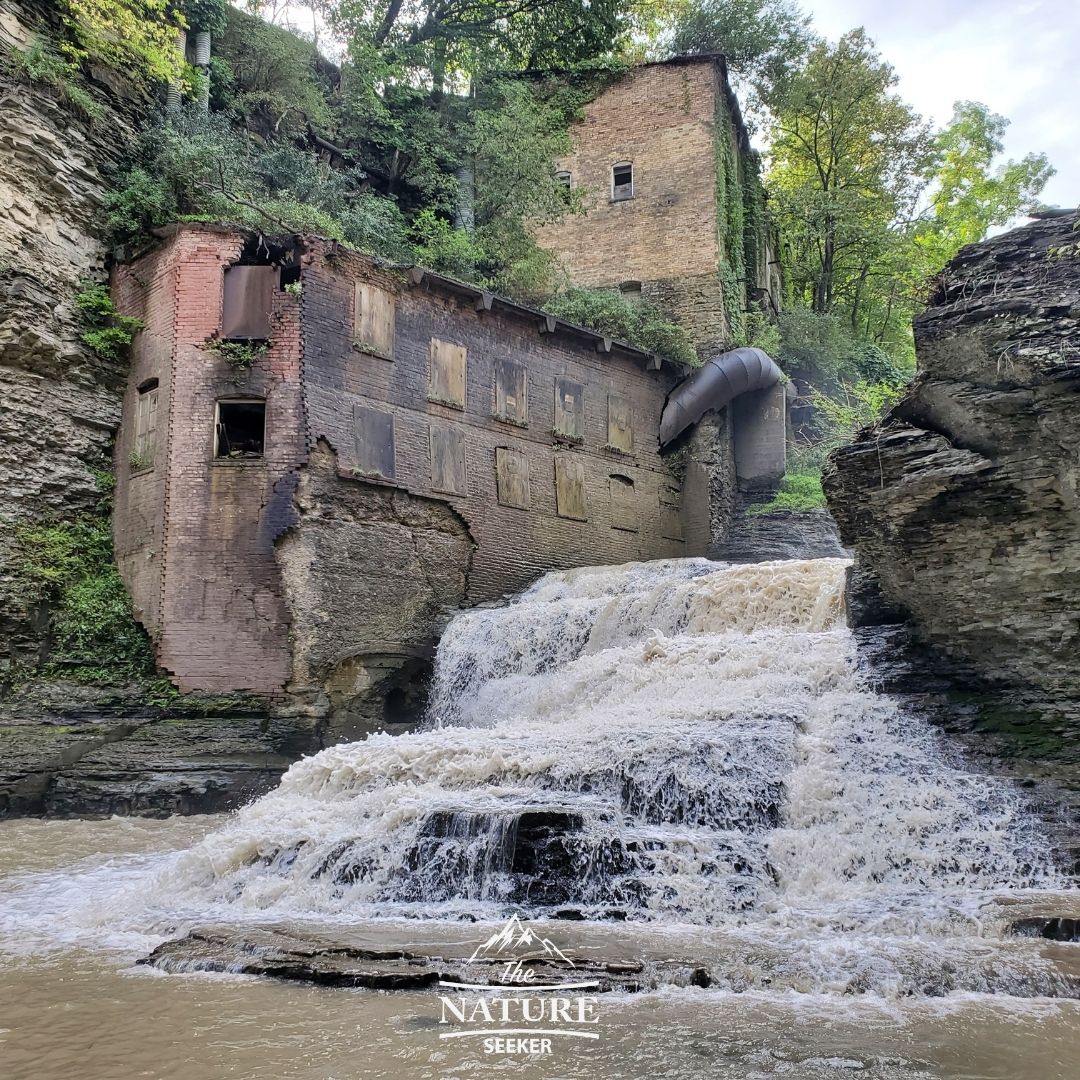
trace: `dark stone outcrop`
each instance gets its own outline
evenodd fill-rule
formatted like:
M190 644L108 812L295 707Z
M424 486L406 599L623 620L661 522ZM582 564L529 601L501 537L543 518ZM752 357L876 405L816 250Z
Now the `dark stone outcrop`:
M743 513L735 521L725 539L709 547L708 557L722 561L737 563L754 563L764 561L790 559L844 558L847 554L840 541L834 521L825 509L804 511L780 510L767 513Z
M857 563L849 596L853 626L876 626L910 619L916 642L938 658L937 670L971 687L1023 694L1030 703L1075 720L1080 691L1080 455L1080 248L1075 216L1045 219L964 250L938 279L927 310L914 324L920 372L900 402L886 417L833 455L823 484L843 542L855 551Z
M65 706L53 710L40 701L28 702L23 709L8 707L0 723L0 744L5 748L0 766L0 818L43 814L52 817L97 817L120 815L163 817L178 813L209 813L237 808L273 788L289 765L303 754L321 749L320 727L293 714L279 719L265 703L208 699L187 699L169 709L138 703L139 688L110 692L60 685L48 687L51 694L64 694Z

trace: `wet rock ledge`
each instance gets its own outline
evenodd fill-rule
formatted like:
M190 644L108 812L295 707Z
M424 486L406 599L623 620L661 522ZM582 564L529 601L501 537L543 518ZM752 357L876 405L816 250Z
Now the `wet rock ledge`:
M314 720L294 715L277 715L272 704L259 700L190 699L175 707L155 707L139 701L137 688L98 691L85 687L58 685L47 689L54 703L31 694L16 703L5 702L0 712L0 818L41 815L60 818L123 815L158 817L232 810L273 788L293 760L321 748L320 728Z
M329 987L410 990L432 988L442 981L522 989L524 984L504 982L505 961L468 961L463 957L420 954L398 949L380 950L352 947L333 947L304 941L272 931L247 931L243 937L212 931L195 931L180 939L165 942L140 962L169 973L220 972L256 975ZM646 965L643 961L599 960L570 954L567 962L543 953L523 953L515 957L531 973L535 984L597 981L597 992L636 992L664 984L708 986L710 980L704 969L672 961Z

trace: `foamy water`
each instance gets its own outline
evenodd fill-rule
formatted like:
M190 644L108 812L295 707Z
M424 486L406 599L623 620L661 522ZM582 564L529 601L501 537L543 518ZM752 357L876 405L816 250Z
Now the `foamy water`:
M893 998L991 992L1026 997L1075 994L1073 976L1031 940L1003 937L1012 899L1029 903L1067 888L1019 792L1000 781L950 765L936 734L879 693L856 670L851 635L843 624L843 560L797 561L728 567L695 559L553 573L505 607L471 611L454 619L440 644L428 727L407 736L375 735L295 763L276 790L245 808L188 850L127 858L27 877L10 893L4 917L9 941L148 940L195 923L348 926L380 920L497 919L512 911L536 918L576 918L625 922L643 953L705 958L720 989L766 993L858 994Z

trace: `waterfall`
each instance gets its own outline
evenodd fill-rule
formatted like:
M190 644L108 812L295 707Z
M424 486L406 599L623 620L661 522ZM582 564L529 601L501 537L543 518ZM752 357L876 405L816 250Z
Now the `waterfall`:
M511 910L528 915L778 932L823 925L851 932L970 935L992 893L1054 884L1050 858L1015 789L951 764L930 727L875 690L856 667L852 639L843 622L844 560L823 559L731 566L690 559L551 573L504 607L471 610L454 618L439 647L428 724L415 733L335 746L293 765L276 790L246 808L179 861L166 886L227 908L264 916L497 918Z

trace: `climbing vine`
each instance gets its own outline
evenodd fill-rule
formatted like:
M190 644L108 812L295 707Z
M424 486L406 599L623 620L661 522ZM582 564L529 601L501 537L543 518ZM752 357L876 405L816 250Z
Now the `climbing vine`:
M734 343L744 340L746 331L744 305L747 270L744 231L745 217L743 179L738 156L734 123L726 93L717 96L715 133L716 179L716 205L718 244L718 272L722 288L729 336Z

